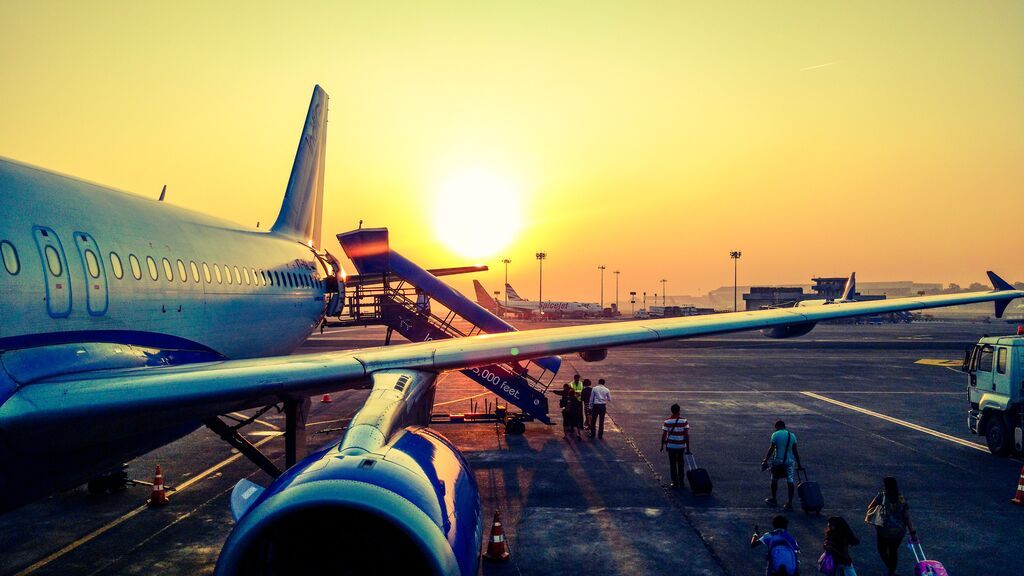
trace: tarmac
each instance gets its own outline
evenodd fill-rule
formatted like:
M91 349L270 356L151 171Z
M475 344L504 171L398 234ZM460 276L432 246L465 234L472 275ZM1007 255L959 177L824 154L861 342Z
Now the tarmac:
M482 563L481 574L763 574L764 550L748 548L754 524L766 529L779 509L764 504L769 480L759 467L775 420L782 417L797 436L804 465L822 488L827 506L820 516L789 511L790 529L802 546L803 574L814 574L826 517L844 516L863 541L852 551L859 574L885 574L874 547L873 529L861 520L884 475L898 477L926 551L955 574L1020 575L1018 552L1024 524L1024 508L1010 505L1021 467L1021 460L993 457L966 427L965 377L956 369L964 349L983 334L1012 334L1013 324L920 323L909 325L823 325L801 338L774 341L753 333L612 349L604 362L588 364L568 355L558 382L570 379L574 369L589 379L607 378L612 397L604 440L563 440L561 427L530 423L524 436L508 436L492 423L439 424L435 427L459 447L475 471L487 520L499 509L512 556L508 563ZM240 477L263 483L270 479L210 432L202 429L130 463L130 476L148 481L159 463L168 485L177 487L166 508L146 509L149 487L137 486L115 494L91 495L81 486L0 517L0 574L122 574L209 575L232 525L227 496ZM660 424L676 401L690 421L693 451L714 480L713 496L700 496L667 487L667 458L659 452ZM334 393L331 404L314 397L308 428L310 449L338 440L367 391ZM439 380L435 412L465 412L493 404L493 396L455 372ZM333 328L313 336L299 353L381 344L382 328ZM246 430L278 462L283 461L282 416L271 411ZM900 554L900 573L914 573L907 549ZM562 323L521 324L522 329Z

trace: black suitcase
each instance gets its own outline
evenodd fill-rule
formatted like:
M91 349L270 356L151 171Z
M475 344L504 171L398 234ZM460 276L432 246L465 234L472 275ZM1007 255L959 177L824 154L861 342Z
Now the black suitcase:
M697 467L695 458L692 453L685 455L687 469L686 476L693 494L698 495L710 495L712 492L712 482L709 474L706 469Z
M797 470L797 481L798 479L797 491L803 512L820 514L824 506L824 501L819 484L816 482L809 481L806 470ZM803 472L803 480L800 479L800 472Z

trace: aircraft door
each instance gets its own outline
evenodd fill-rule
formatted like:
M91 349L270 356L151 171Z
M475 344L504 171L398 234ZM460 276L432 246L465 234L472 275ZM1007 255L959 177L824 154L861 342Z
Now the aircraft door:
M74 232L75 243L82 263L86 292L87 308L90 315L95 316L101 316L106 313L108 306L108 287L103 260L95 239L89 234L82 232Z
M47 310L49 315L54 318L63 318L70 315L72 307L72 294L66 256L60 240L52 229L40 226L33 226L33 233L40 255L45 283Z

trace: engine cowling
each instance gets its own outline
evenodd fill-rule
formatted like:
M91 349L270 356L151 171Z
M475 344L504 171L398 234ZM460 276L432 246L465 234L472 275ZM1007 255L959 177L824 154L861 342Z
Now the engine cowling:
M344 450L340 443L310 456L277 479L248 505L222 549L215 572L219 575L246 575L399 573L445 575L476 575L483 522L477 482L463 457L443 436L429 428L412 426L400 431L385 448L371 453ZM249 497L258 487L241 483L235 489L251 493L232 496L232 500Z
M816 322L804 322L774 327L760 330L762 334L770 338L780 339L796 337L802 336L807 334L816 326Z

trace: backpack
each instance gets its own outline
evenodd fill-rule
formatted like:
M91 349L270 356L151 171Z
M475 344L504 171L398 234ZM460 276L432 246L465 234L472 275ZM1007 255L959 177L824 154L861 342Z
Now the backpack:
M777 535L772 538L768 554L768 573L774 576L797 576L799 569L797 554L789 537L781 535Z

